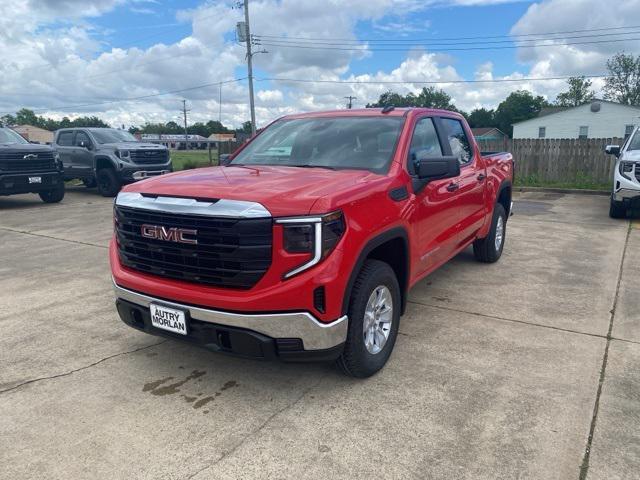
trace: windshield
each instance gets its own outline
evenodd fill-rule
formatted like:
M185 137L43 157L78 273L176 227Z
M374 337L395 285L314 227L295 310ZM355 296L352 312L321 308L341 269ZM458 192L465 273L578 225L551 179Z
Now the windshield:
M7 128L0 128L0 144L25 144L30 143L16 132L11 129Z
M377 173L384 173L388 169L403 122L402 117L359 117L311 118L284 120L274 123L258 136L234 158L230 165L267 165L340 169L356 169L367 170Z
M631 139L627 148L628 151L635 150L640 150L640 130L637 130L632 139Z
M128 132L123 130L111 129L102 129L100 130L91 130L91 133L97 142L101 144L111 143L130 142L136 142L138 141L133 135Z

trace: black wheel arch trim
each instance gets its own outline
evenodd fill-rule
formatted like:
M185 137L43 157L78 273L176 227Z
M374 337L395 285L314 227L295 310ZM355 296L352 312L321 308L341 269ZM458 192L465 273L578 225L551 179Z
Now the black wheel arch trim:
M505 189L509 188L511 189L510 194L509 202L513 201L512 200L513 193L512 182L509 180L503 180L497 190L495 199L495 203L498 203L498 200ZM509 205L504 209L506 210L507 218L509 218L510 212L510 205Z
M407 231L404 227L394 227L379 234L367 242L361 250L353 267L346 287L342 302L342 314L346 316L348 309L352 291L355 281L366 260L374 249L392 240L399 239L403 241L406 255L405 262L405 279L397 279L401 287L401 294L402 298L401 315L405 312L407 302L407 298L410 270L410 260L409 239Z

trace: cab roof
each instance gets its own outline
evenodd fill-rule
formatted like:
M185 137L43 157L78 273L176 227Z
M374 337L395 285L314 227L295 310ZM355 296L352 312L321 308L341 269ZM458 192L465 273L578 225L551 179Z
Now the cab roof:
M339 117L362 116L386 116L397 117L406 116L410 113L420 114L421 113L432 115L455 116L459 116L460 114L448 110L424 108L420 107L398 107L384 113L382 108L344 109L302 113L283 116L282 119L320 118L325 117Z

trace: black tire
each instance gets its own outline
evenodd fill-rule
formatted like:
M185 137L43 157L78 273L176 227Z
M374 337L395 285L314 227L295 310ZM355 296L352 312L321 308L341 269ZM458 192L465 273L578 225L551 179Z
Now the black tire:
M59 203L64 198L65 194L65 187L64 183L61 183L53 189L47 191L39 192L39 195L42 201L46 203Z
M107 168L98 171L97 176L97 184L98 190L101 195L105 197L112 197L116 196L119 191L121 187L121 183L119 179L114 170Z
M495 205L490 232L485 238L474 241L473 246L474 255L477 260L484 263L493 263L499 260L502 254L506 237L506 231L507 219L506 212L503 206L499 203ZM498 248L496 248L496 242L497 226L500 219L502 219L503 230L502 239Z
M96 179L93 177L92 178L84 179L82 181L85 187L90 188L95 188L97 185Z
M337 364L346 375L359 378L366 378L376 373L385 365L393 350L399 328L401 305L401 294L399 284L393 269L386 263L378 260L367 260L360 271L353 286L349 303L348 316L349 322L347 338L342 354L337 360ZM392 305L392 318L388 337L381 350L376 353L370 353L365 345L364 332L363 327L366 307L370 297L379 286L385 286L391 295Z
M622 202L615 201L612 194L610 201L610 207L609 214L610 218L617 219L622 219L626 217L627 212L626 208Z

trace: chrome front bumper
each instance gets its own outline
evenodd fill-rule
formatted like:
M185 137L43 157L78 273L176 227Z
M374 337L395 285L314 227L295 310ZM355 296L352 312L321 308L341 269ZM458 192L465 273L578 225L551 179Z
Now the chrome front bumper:
M118 286L114 280L113 284L116 297L149 309L151 303L162 305L188 312L190 317L205 322L232 327L242 328L254 331L275 339L280 338L297 338L302 339L304 350L323 350L338 346L346 341L348 324L347 315L327 324L320 322L308 312L299 312L264 314L254 314L232 313L196 307L159 299Z
M621 201L634 199L640 196L640 190L635 190L623 188L613 193L615 201Z
M141 180L147 178L161 175L166 174L172 172L169 170L164 170L150 171L142 170L140 171L136 171L131 174L131 177L135 180Z

